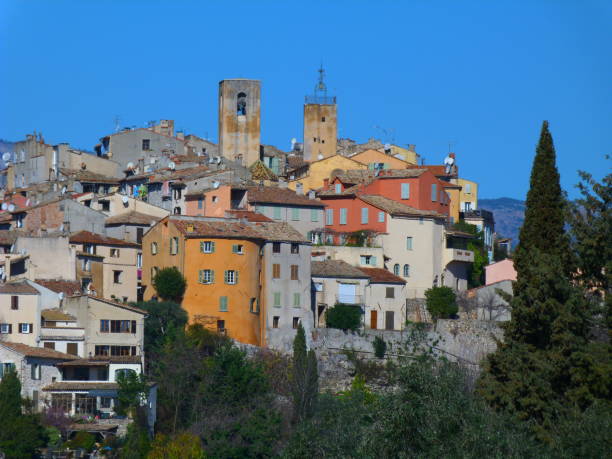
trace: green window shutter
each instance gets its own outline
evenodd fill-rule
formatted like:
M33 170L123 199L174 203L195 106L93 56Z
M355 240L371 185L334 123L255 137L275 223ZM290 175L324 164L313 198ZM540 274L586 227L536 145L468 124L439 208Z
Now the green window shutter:
M276 307L280 307L281 305L281 293L279 292L274 292L274 306Z
M234 244L233 246L232 244L232 251L233 253L237 253L238 251L238 245Z
M383 165L383 169L389 169L389 165L388 163L384 163Z
M301 220L300 219L300 209L298 208L292 208L292 220L297 221Z
M215 272L216 271L212 270L210 272L210 282L211 284L214 283L214 278Z
M434 202L437 200L437 186L436 184L432 184L431 187L431 201Z
M239 274L238 270L237 269L234 273L234 276L235 284L238 284L239 278L238 280Z
M199 283L203 283L204 281L204 270L199 270L198 275L198 281Z
M411 237L407 237L406 240L406 246L407 250L412 250L413 248L413 238Z
M228 270L225 270L224 273L224 283L228 284Z
M227 296L221 296L219 299L219 308L221 312L227 312L228 310L228 300Z
M200 243L200 252L203 253L204 253L204 243L202 240Z
M311 222L318 222L319 220L318 215L319 217L319 209L311 209Z
M376 258L375 256L371 256L370 260L370 264L373 266L376 266Z
M301 304L301 298L300 293L294 293L294 301L293 303L294 307L299 307Z
M375 163L369 163L368 165L368 169L370 170L374 170L375 168Z
M211 242L211 253L214 253L215 251L215 242Z

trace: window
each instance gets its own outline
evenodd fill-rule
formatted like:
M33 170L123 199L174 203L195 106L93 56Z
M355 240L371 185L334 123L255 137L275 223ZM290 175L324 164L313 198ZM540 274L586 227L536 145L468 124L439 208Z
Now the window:
M152 267L151 270L151 278L153 279L158 274L159 268L157 267Z
M237 104L236 109L238 117L239 116L246 116L247 97L246 93L242 92L239 92L237 96Z
M405 277L409 277L410 275L410 266L407 264L406 263L403 267L403 276Z
M397 276L399 276L400 272L400 266L399 264L395 264L393 269L393 273Z
M275 279L279 279L280 277L280 264L273 264L272 268L272 277Z
M298 317L293 317L293 321L292 326L293 324L293 329L297 329L299 325L300 318Z
M301 305L301 297L300 293L294 293L293 296L293 307L300 307Z
M224 279L225 283L230 285L234 285L238 283L238 271L236 270L226 270L224 275Z
M299 278L299 266L297 265L291 265L291 280L298 280Z
M91 268L91 260L86 258L85 258L81 260L82 270L82 271L86 272L90 272Z
M108 333L110 330L110 321L108 320L100 320L100 332L104 333Z
M136 350L136 346L119 346L99 345L95 345L95 356L127 356L131 355L133 356L137 355Z
M137 257L136 264L137 268L142 268L142 263L143 257L142 253L137 253Z
M214 253L215 249L215 243L212 241L204 241L200 242L200 251L203 253Z
M152 242L151 245L151 253L152 255L156 255L158 252L158 246L156 242Z
M338 184L335 184L335 192L336 194L340 194L342 191L342 185L340 183L336 183Z
M110 346L106 345L96 345L95 348L95 355L98 356L106 356L110 355Z
M218 201L218 196L212 196L212 203L217 203Z
M0 334L8 334L12 333L12 324L2 323L0 325Z
M274 316L273 319L273 328L278 328L279 326L279 321L280 317L278 316Z
M361 211L361 223L363 224L367 224L368 222L368 208L362 208Z
M179 248L179 244L178 237L172 237L170 242L170 253L171 255L175 255L178 254Z
M402 183L401 186L401 199L409 199L410 197L410 184L408 183Z
M19 228L23 228L24 226L24 224L25 214L17 214L15 218L16 220L16 227Z
M198 282L204 284L210 284L214 283L214 270L209 269L205 269L203 270L199 270L199 275Z
M19 333L24 334L31 334L33 331L33 324L31 323L20 323L19 326Z
M323 116L321 119L321 122L325 122L326 120L325 116L324 118Z
M299 221L300 219L300 209L298 208L292 208L291 211L292 209L291 215L292 213L292 217L291 217L293 221Z
M226 333L225 322L225 320L217 320L217 332L220 333Z
M254 313L258 313L259 311L259 299L255 298L251 298L250 301L250 312Z
M100 205L101 203L102 211L109 212L110 210L110 201L106 200L99 201Z
M17 296L11 296L11 310L18 310L19 308L19 297Z
M150 150L150 139L142 139L142 149L143 151L147 151Z
M280 220L281 218L281 207L274 207L273 210L273 218L276 220Z
M131 374L136 374L135 370L131 369L123 368L121 369L116 369L115 372L115 380L119 379L120 376L126 377Z
M334 215L333 209L327 209L326 212L326 225L333 225L333 213Z
M342 225L346 225L347 223L347 221L348 209L344 208L341 208L340 211L340 219L339 223Z
M177 206L177 207L174 208L173 213L175 215L180 215L181 213L181 208Z
M274 292L273 295L273 306L276 307L281 307L281 292Z
M299 254L299 244L295 243L292 243L291 246L291 254Z
M413 238L409 236L406 239L406 246L407 250L413 250Z
M376 258L375 256L367 255L364 255L360 256L360 263L363 265L371 266L375 266L376 264Z
M104 396L100 398L100 404L101 408L103 408L107 409L111 408L112 400L113 402L113 397L104 397Z
M437 200L437 186L436 184L432 184L431 187L431 201L434 202Z
M96 246L93 244L84 244L84 248L83 249L85 253L90 254L96 254Z
M74 355L78 355L78 343L67 343L67 349L66 353L69 354Z
M386 287L386 298L395 298L394 294L394 290L395 291L393 287Z
M422 225L424 224L424 219L423 217L419 217L419 224Z
M120 284L122 283L123 271L117 270L113 270L113 283L116 284Z
M197 207L198 209L202 209L203 207L203 200L200 196L200 198L198 198L198 202Z
M82 290L86 292L89 292L90 286L92 281L91 278L82 278L81 281Z
M281 243L279 242L273 242L273 253L281 253Z
M31 367L31 379L34 380L40 380L41 378L41 365L39 364L32 364Z
M244 254L244 250L243 245L239 244L236 244L232 245L232 253L237 254Z
M319 220L319 209L311 209L311 222L318 222Z
M465 186L465 193L467 194L471 194L471 185L470 183L466 183Z
M127 320L110 320L110 333L129 333L136 334L136 321L132 320L133 321Z
M227 296L221 296L219 299L219 310L222 312L227 312L228 310L228 300Z
M111 248L110 251L110 257L115 258L119 258L120 254L120 250L115 248L116 249Z
M385 222L385 212L379 211L378 214L378 222Z
M55 350L55 342L45 342L43 346L44 346L44 348Z
M464 205L464 211L468 212L472 210L471 208L471 204L473 203L470 202L465 202Z

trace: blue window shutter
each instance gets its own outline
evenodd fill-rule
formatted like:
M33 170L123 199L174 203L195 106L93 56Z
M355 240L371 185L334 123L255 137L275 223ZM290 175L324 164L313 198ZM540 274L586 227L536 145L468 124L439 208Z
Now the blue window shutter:
M437 186L436 184L432 184L431 187L431 201L434 202L437 200Z
M326 224L329 225L333 225L333 209L327 209L326 212Z
M225 312L229 311L228 310L228 301L227 296L221 296L219 300L219 305L220 311Z
M410 184L408 183L402 183L401 186L401 199L409 199L410 197Z
M340 224L343 225L347 224L347 216L348 210L345 208L341 208L340 211Z
M373 266L376 266L376 258L375 256L371 256L370 260L370 264Z
M385 212L381 211L378 214L378 222L384 222L385 220Z
M367 224L368 222L368 208L362 208L361 213L361 223L363 224Z
M389 169L389 164L387 163L383 163L383 169Z

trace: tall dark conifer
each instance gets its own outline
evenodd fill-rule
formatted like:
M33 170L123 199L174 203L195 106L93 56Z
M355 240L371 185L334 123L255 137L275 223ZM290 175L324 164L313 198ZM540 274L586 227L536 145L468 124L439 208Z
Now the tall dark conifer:
M511 412L521 418L535 421L541 434L545 436L557 416L570 404L580 405L582 393L580 385L573 377L573 365L578 354L587 343L588 323L584 304L570 280L570 275L574 270L568 237L565 231L565 201L560 185L552 138L546 120L542 127L531 174L530 189L527 196L525 219L520 235L520 242L514 257L517 279L513 286L514 296L511 302L512 318L505 328L504 343L486 360L478 390L493 407Z

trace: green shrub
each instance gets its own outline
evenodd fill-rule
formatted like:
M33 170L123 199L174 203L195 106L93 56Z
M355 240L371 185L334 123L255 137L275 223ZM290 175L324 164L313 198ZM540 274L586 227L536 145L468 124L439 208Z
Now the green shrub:
M442 287L435 287L428 289L425 293L427 308L433 319L449 318L458 313L458 307L456 303L456 296L453 290L448 287L444 286Z
M325 316L327 328L333 328L340 329L345 331L350 330L355 331L360 327L361 321L361 310L358 306L339 303L325 312Z
M87 432L82 432L77 433L74 438L67 442L67 446L74 449L82 448L89 452L92 451L93 447L95 446L96 440L95 436Z
M186 290L186 281L180 271L175 267L168 267L159 270L152 280L153 286L160 297L167 301L171 301L180 302Z
M374 351L376 357L380 359L383 359L386 353L387 348L387 344L384 339L383 339L378 336L376 336L373 343Z

